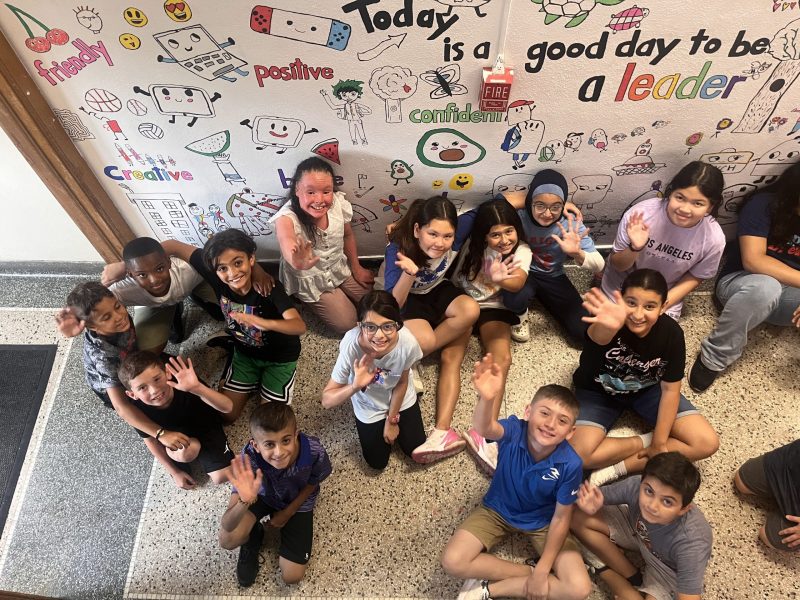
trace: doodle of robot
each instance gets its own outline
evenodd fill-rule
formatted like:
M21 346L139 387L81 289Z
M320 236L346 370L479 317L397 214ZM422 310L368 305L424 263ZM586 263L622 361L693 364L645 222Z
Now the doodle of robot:
M583 175L572 178L575 188L572 197L572 202L582 208L590 209L604 200L611 189L613 179L610 175L600 174L593 175Z
M780 144L769 150L759 158L750 175L757 178L753 183L758 184L769 184L775 181L780 174L790 165L800 161L800 134L787 141Z

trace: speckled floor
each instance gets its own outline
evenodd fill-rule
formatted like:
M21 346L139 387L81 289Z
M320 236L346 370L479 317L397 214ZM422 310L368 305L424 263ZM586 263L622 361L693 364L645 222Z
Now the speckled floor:
M315 319L308 319L312 331L304 336L294 404L302 428L322 438L333 460L334 474L324 483L315 517L315 546L307 579L297 586L282 586L277 573L276 539L268 535L262 549L262 570L254 587L245 590L237 586L234 572L237 554L220 549L216 542L218 521L227 504L228 488L205 481L197 491L180 491L152 459L136 434L96 401L82 382L81 343L61 340L51 387L54 394L45 399L28 463L0 543L0 589L72 598L288 598L454 598L461 583L443 574L437 559L449 535L485 492L488 482L466 453L428 467L416 466L396 451L384 473L374 474L363 464L349 404L325 412L317 400L336 358L337 340L321 334ZM685 385L683 390L721 434L720 452L698 464L705 480L696 498L715 530L714 554L706 576L706 598L741 600L800 598L800 558L764 549L755 537L764 509L735 495L730 476L745 459L800 437L800 414L797 409L800 367L796 332L766 327L756 332L742 359L704 395L695 396ZM77 279L65 274L48 279L7 276L0 271L0 307L33 307L22 310L0 309L0 341L52 342L59 339L50 326L52 312ZM536 314L532 320L533 339L527 344L515 346L504 414L521 413L533 389L545 383L569 384L578 356L546 317ZM194 357L206 379L217 379L222 352L202 346L215 325L193 310L188 321L198 328L180 350ZM684 319L689 365L715 318L708 295L695 295L689 300ZM480 355L479 343L473 338L462 374L462 392L454 426L467 429L475 397L468 385L469 367ZM432 423L436 362L428 358L423 364L426 392L421 405L426 423ZM508 558L522 560L530 555L523 539L511 537L497 551ZM247 438L244 417L228 431L231 445L239 448ZM603 590L595 589L592 600L609 597ZM627 419L622 426L638 429L636 419Z

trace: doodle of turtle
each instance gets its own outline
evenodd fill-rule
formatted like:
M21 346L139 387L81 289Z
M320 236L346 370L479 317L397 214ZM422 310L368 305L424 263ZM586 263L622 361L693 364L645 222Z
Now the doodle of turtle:
M535 4L542 5L540 12L546 12L544 23L548 26L562 17L569 17L570 19L565 26L567 28L575 27L581 24L588 16L591 11L598 4L606 6L613 6L621 3L624 0L530 0Z
M414 174L411 165L400 159L390 162L390 177L395 181L393 185L397 186L400 180L406 181L407 184Z
M613 14L607 26L614 34L618 31L624 31L633 28L639 28L642 20L649 14L649 8L640 8L635 5L616 14Z

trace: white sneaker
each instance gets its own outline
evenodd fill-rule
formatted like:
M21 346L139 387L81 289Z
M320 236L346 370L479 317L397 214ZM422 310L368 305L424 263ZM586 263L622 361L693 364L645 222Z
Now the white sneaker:
M488 580L467 579L464 583L457 597L457 600L492 600L489 594L488 587Z
M493 476L497 466L498 447L497 443L489 443L473 428L462 434L462 436L467 444L467 448L475 458L480 468L489 475Z
M511 327L511 337L515 342L524 343L530 341L530 331L527 319L528 319L528 311L524 312L526 313L519 315L520 323Z
M465 447L466 443L452 427L445 431L433 428L425 442L412 451L412 459L416 462L425 464L454 455L462 451Z
M590 475L589 479L590 483L598 487L615 481L621 478L622 476L614 465L606 467L596 470Z
M421 364L418 360L411 368L415 392L418 395L424 392L424 387L422 379L422 373Z

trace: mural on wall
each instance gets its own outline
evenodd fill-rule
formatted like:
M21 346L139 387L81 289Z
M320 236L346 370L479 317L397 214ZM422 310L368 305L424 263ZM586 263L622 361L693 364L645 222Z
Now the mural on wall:
M318 155L333 166L336 184L354 205L353 225L361 255L382 254L385 225L403 216L413 199L441 193L463 210L504 191L527 191L535 172L548 167L561 171L570 183L570 198L584 210L586 224L597 243L611 244L623 212L647 197L662 197L673 175L690 160L702 160L723 170L726 192L718 218L728 235L734 235L738 208L745 196L775 180L788 165L800 161L800 13L746 0L648 2L641 0L344 0L312 6L278 0L265 5L229 0L223 10L211 3L144 0L128 7L40 0L34 5L7 5L0 12L1 29L67 131L135 231L199 244L231 226L255 236L261 257L275 256L278 248L267 219L285 200L297 162ZM495 65L499 54L515 74L501 112L490 111L483 102L483 68Z

